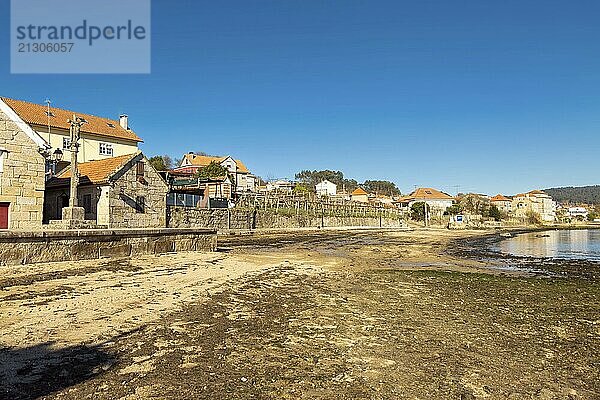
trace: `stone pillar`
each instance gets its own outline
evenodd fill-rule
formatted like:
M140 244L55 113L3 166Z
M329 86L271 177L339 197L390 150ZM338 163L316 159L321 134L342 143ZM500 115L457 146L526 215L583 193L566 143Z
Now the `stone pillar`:
M62 218L67 228L72 228L76 227L85 220L85 211L83 207L78 207L78 194L79 174L77 166L78 147L79 147L78 141L80 134L80 127L87 121L74 115L72 119L68 121L70 124L70 135L71 167L70 190L69 207L62 208Z

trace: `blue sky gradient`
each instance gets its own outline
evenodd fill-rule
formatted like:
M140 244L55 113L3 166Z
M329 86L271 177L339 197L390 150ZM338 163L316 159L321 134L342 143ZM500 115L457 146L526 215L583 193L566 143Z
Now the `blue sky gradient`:
M227 154L243 159L252 171L266 178L290 178L301 169L334 169L360 181L367 179L389 179L407 193L416 185L435 187L449 192L468 191L511 194L535 188L599 183L600 119L600 1L509 0L435 1L223 1L219 2L153 0L152 5L152 73L148 75L10 75L9 70L9 2L1 2L0 12L3 34L0 43L0 95L41 103L49 97L55 106L116 118L120 112L129 113L131 126L145 141L141 148L147 155L168 154L177 157L188 151Z

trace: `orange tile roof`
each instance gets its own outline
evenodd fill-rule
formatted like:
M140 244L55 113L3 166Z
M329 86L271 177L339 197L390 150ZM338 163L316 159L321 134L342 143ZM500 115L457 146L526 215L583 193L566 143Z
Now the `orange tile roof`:
M424 199L451 200L455 199L453 197L445 193L432 188L418 188L410 194L410 197L417 199Z
M490 201L494 202L498 202L503 201L503 202L510 201L512 200L506 197L501 194L498 194L490 199Z
M118 121L92 115L51 107L50 108L51 117L49 118L51 127L69 130L70 126L67 120L72 119L73 115L84 118L87 122L81 128L81 132L90 133L102 136L128 140L138 142L144 141L136 135L132 130L127 130L121 127ZM43 126L48 126L47 106L3 97L1 99L10 107L14 110L17 115L27 123Z
M356 189L351 193L352 196L363 195L368 195L368 193L360 187Z
M117 171L138 153L136 153L104 159L77 164L79 173L81 178L86 177L94 184L100 184L108 182L109 177L115 172ZM71 171L69 166L58 174L57 178L61 179L66 178L71 178Z
M227 156L208 156L192 154L187 153L189 154L185 154L184 158L188 160L192 166L197 166L204 167L208 165L213 161L219 164L229 157ZM245 173L249 173L249 171L245 165L241 160L234 160L236 163L238 172Z
M249 173L249 171L245 165L241 160L235 160L235 161L237 165L237 170L240 172L245 173Z
M540 190L535 190L525 193L521 193L514 196L515 197L528 197L538 195L543 195L547 196L548 195L544 192Z
M400 203L407 202L409 202L414 199L410 196L402 196L395 200L397 201L394 202Z

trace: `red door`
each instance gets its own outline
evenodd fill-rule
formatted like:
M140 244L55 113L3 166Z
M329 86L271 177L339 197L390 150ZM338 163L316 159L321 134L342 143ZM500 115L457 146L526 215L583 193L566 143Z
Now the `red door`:
M9 221L8 216L9 218L9 203L0 203L0 229L8 229L8 225Z

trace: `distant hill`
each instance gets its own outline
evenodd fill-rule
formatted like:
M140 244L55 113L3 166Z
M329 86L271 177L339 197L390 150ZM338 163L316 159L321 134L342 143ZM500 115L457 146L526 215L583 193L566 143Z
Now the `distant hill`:
M595 186L573 187L551 188L543 190L555 200L561 202L581 203L596 204L600 204L600 185L593 185Z

